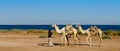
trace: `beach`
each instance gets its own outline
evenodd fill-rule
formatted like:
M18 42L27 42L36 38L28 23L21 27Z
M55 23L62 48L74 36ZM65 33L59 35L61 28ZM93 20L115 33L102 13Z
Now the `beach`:
M107 39L103 40L102 46L101 47L97 47L98 42L98 38L96 36L92 37L92 45L91 47L87 45L86 40L85 41L86 36L83 36L79 35L81 40L80 46L73 46L75 45L65 46L60 46L60 37L62 37L57 34L54 34L52 40L52 42L56 45L53 47L48 47L47 44L47 39L48 41L47 34L45 33L21 33L9 32L5 32L7 33L0 32L0 51L120 51L120 36L109 36L113 39ZM73 39L70 39L71 43L72 44ZM42 36L45 36L45 37L42 38ZM40 37L41 35L41 38L38 37Z
M120 0L0 0L0 51L120 51Z

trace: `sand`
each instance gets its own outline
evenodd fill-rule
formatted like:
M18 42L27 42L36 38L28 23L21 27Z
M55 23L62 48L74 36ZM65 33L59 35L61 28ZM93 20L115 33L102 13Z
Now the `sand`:
M98 42L98 38L96 37L91 38L93 39L92 42L93 45L91 47L87 45L86 40L85 42L85 37L87 36L80 36L81 40L81 44L78 46L74 46L72 45L73 39L70 39L71 43L71 45L69 46L63 46L61 47L59 43L60 41L60 36L58 35L54 35L53 39L52 37L53 43L55 43L55 47L48 47L47 44L47 38L39 38L39 36L44 36L42 35L47 36L43 34L38 34L30 33L32 34L28 33L30 34L26 33L0 33L0 51L120 51L120 37L118 36L111 36L112 39L111 40L109 39L103 40L102 46L101 47L97 47Z

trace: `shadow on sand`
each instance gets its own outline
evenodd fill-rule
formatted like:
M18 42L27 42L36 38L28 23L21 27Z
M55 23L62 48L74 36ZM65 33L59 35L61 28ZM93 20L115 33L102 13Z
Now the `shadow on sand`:
M90 46L87 44L71 44L66 46L77 46L75 45L82 46ZM39 46L43 46L48 47L48 43L38 43ZM59 43L52 43L56 46L61 46L61 44ZM64 43L63 45L65 45ZM95 45L94 44L94 46L95 46Z

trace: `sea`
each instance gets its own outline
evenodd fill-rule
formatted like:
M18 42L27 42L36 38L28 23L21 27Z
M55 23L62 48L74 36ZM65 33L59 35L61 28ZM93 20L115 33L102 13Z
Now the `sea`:
M48 30L49 29L54 30L53 26L52 28L51 25L0 25L0 30L8 30L15 29L26 30L31 29L44 30ZM96 25L97 27L103 30L120 30L120 25ZM90 27L92 25L81 25L84 30ZM64 27L66 25L58 25L60 29ZM76 26L74 25L73 25L74 27Z

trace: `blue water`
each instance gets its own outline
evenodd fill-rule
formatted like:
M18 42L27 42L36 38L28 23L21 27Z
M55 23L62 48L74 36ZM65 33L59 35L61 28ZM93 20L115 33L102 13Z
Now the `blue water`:
M44 30L53 29L51 30L55 29L50 26L52 25L0 25L0 29L10 30L11 29L25 29L23 30L30 29L40 29ZM103 30L120 30L120 25L97 25L97 27ZM90 25L82 25L83 29L86 29L90 27ZM65 26L66 25L57 25L61 28ZM74 27L76 26L74 25L73 25Z

